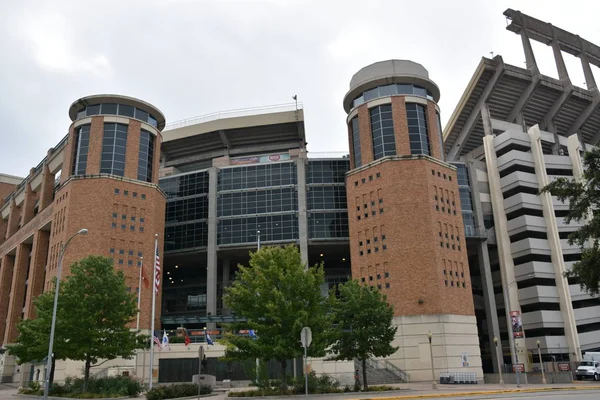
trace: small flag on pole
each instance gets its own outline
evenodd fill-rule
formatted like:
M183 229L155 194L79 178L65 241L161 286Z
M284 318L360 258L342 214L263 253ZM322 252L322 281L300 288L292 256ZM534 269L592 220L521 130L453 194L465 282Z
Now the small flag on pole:
M161 343L157 336L153 336L153 340L154 342L158 347L159 351L161 351Z
M145 288L149 288L150 282L148 278L146 277L145 270L142 264L141 269L141 271L143 284Z
M185 346L188 346L191 342L191 340L187 333L186 331L184 339Z
M211 338L209 333L207 331L206 333L206 340L208 345L214 345L214 344Z
M165 330L163 334L162 343L162 348L166 348L168 347L170 351L169 340Z
M254 340L258 339L257 338L256 334L255 334L254 330L250 329L249 332L249 336Z
M155 291L158 295L159 292L160 282L160 261L158 245L158 241L156 241L155 250L155 258L154 273L154 277Z

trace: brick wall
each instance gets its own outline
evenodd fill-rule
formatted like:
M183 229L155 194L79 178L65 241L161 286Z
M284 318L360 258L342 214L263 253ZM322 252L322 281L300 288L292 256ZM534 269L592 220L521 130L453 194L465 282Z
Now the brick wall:
M370 285L380 287L394 306L396 315L439 314L451 314L474 315L466 247L463 235L462 219L455 176L451 168L429 160L406 159L385 161L359 172L349 175L347 180L352 276ZM454 205L450 214L437 210L434 195L434 185L447 190L449 199L454 193ZM449 242L449 247L440 247L439 224L443 227L451 225L460 236ZM445 286L450 271L457 271L460 286ZM446 181L436 175L439 170L441 175L446 174ZM452 210L456 207L456 216Z

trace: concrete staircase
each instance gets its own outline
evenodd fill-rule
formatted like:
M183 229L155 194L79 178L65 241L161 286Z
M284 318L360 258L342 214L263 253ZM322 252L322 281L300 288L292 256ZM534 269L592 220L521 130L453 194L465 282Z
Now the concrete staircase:
M369 385L380 385L402 383L407 383L410 379L409 375L389 362L384 360L374 360L370 359L366 361L367 372L367 381ZM355 369L358 369L361 379L361 384L363 374L362 367L362 363L360 360L354 359Z

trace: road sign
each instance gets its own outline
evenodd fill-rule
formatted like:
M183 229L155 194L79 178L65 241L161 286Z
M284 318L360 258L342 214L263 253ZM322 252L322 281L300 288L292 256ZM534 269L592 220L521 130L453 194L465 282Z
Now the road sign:
M301 333L301 342L303 347L309 347L312 341L312 332L310 328L308 327L303 327Z
M199 347L198 356L200 360L201 363L204 358L204 353L205 355L204 348L201 344Z

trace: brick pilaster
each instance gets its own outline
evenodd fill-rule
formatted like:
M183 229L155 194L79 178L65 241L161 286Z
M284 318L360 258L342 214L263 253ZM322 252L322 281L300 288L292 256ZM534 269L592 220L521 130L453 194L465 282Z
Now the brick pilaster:
M14 266L14 270L12 276L12 282L7 315L4 337L5 343L14 343L18 335L18 331L16 325L21 318L23 311L24 297L26 293L26 284L31 244L22 243L17 248Z
M32 256L27 289L27 300L24 318L28 319L36 317L35 312L35 307L32 301L36 298L43 292L45 276L45 267L47 263L49 248L50 232L46 231L37 231L34 235L32 250Z
M5 255L1 261L2 264L0 270L0 344L5 343L4 334L6 326L9 303L13 272L15 261L15 257L12 255Z

